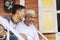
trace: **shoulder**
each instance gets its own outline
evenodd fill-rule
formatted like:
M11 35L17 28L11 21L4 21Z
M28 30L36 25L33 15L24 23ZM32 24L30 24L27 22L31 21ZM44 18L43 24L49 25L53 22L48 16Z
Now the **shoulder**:
M15 28L17 32L19 30L20 33L23 28L23 22L19 22L16 26Z
M32 23L32 28L35 30L37 30L35 25L33 24Z
M10 16L6 16L4 17L7 21L8 19L8 22L10 22L11 18Z
M3 17L0 17L0 23L4 23L4 22L8 23L7 19Z
M19 27L24 25L24 22L20 22L16 25L18 26L19 26Z
M8 16L4 16L5 19L10 19L12 17Z
M32 24L32 27L35 28L35 26L36 25Z

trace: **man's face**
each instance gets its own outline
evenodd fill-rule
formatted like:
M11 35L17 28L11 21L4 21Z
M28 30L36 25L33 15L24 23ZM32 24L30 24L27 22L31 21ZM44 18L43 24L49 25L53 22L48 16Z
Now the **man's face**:
M25 15L25 9L22 9L19 14L20 19L22 20Z
M33 23L35 20L35 15L31 14L27 14L29 15L26 15L25 21L26 19L29 23Z
M23 18L25 15L25 9L21 9L23 10L17 10L15 17L18 17L16 19L16 23L20 22Z
M25 15L25 9L20 10L22 11L18 11L18 19L21 20L22 20Z

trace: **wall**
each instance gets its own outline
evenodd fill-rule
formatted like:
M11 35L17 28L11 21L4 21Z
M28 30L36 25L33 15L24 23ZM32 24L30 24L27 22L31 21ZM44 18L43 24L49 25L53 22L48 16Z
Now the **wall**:
M1 16L12 15L7 13L6 13L3 8L4 7L3 4L4 1L2 0L0 0L0 14ZM20 0L15 0L15 3L18 4L20 3Z

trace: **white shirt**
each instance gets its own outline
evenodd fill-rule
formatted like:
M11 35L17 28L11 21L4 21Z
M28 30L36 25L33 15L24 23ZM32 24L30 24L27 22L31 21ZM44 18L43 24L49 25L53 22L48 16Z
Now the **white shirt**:
M17 24L14 24L11 20L10 23L11 24L14 29L16 25Z
M29 26L28 26L23 22L19 22L21 23L18 23L16 27L16 31L19 33L23 33L27 35L28 36L28 40L39 40L38 34L36 29L34 25L33 24Z

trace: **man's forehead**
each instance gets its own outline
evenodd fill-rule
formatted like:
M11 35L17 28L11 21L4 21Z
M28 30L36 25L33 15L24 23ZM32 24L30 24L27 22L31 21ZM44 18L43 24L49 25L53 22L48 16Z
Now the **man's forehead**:
M27 16L30 16L35 17L35 15L31 14L27 14Z

